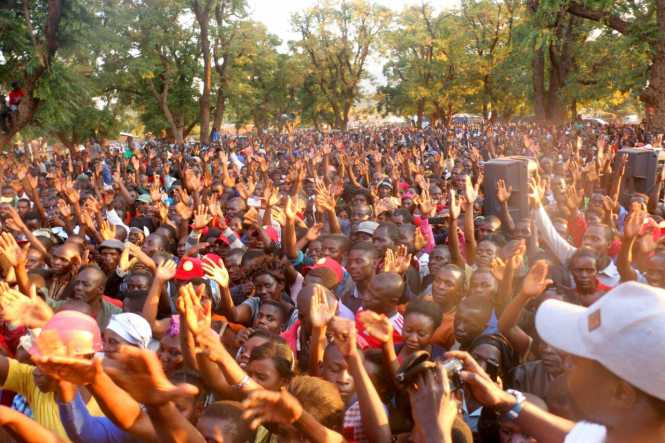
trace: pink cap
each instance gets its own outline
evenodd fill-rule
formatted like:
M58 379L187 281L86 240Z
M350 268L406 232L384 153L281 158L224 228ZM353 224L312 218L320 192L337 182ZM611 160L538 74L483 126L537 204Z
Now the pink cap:
M90 316L77 311L64 310L56 313L41 330L40 334L29 351L32 356L53 355L79 356L91 354L101 351L103 347L100 331L96 321Z

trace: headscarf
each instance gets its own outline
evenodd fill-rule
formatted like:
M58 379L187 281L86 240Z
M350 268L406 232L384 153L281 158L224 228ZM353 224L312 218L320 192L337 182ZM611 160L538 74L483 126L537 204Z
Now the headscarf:
M121 313L112 316L106 329L113 331L130 344L138 347L142 349L148 349L150 343L152 339L152 332L149 323L142 316L132 313Z

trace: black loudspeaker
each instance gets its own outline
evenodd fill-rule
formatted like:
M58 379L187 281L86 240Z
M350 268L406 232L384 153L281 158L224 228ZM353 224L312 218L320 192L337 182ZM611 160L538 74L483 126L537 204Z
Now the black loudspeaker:
M621 186L620 195L620 204L625 208L629 207L631 195L636 192L645 194L652 198L661 175L663 166L665 165L665 153L662 149L644 148L625 148L618 151L614 160L614 171L618 168L623 155L629 155Z
M510 213L514 221L516 222L529 216L529 201L528 197L529 191L529 178L537 171L537 164L532 160L526 157L518 156L511 156L494 159L489 161L484 164L485 175L483 188L485 196L483 210L484 215L495 215L500 217L501 211L501 205L496 196L498 179L504 179L507 188L512 186L512 192L511 197L508 203Z

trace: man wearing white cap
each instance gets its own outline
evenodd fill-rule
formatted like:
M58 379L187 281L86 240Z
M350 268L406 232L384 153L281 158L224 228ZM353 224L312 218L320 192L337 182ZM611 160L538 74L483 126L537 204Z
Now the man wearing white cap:
M540 307L536 315L536 329L544 341L569 354L572 365L567 374L568 389L577 408L587 421L574 423L543 411L524 401L524 395L515 391L502 391L467 353L451 352L448 356L462 359L465 367L461 378L468 384L477 400L503 413L503 419L516 421L523 432L536 438L538 442L593 443L645 443L665 441L665 333L665 290L634 282L619 285L587 308L555 300L547 300Z

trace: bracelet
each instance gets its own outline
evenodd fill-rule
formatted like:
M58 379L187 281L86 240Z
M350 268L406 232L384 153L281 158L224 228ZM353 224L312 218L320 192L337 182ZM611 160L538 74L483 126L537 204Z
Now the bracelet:
M239 383L233 385L233 388L240 390L249 384L250 378L246 373Z
M502 414L501 416L501 420L512 421L516 420L519 416L522 410L523 404L526 399L524 395L520 391L509 389L506 392L514 396L516 400L516 402L511 409Z

